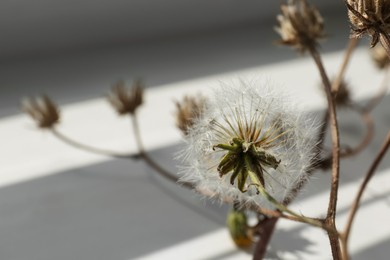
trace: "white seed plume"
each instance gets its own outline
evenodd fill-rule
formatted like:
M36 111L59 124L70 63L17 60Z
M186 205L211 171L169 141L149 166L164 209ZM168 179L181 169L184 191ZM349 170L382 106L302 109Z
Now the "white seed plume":
M250 179L237 177L233 186L231 178L234 171L232 166L225 167L231 169L228 173L221 173L221 160L229 151L215 147L221 144L232 145L236 147L241 147L240 154L246 153L251 145L253 154L265 153L274 157L278 161L270 165L260 160L256 163L256 156L252 157L251 162L261 172L266 191L281 203L290 196L293 188L299 183L307 178L307 172L310 168L316 155L316 128L314 120L307 117L283 94L278 92L268 84L257 81L253 82L245 82L241 80L230 84L224 84L215 92L202 116L189 130L186 139L186 149L180 156L184 163L183 168L180 172L182 182L191 182L198 190L205 190L209 191L222 201L227 198L242 204L253 203L266 208L274 208L263 196L257 194L257 189ZM242 141L239 145L233 144L233 139Z

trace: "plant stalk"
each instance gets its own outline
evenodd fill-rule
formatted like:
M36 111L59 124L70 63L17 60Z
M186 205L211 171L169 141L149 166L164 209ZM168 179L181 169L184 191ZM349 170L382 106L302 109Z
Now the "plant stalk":
M328 107L330 123L330 127L332 140L332 171L331 188L329 201L327 215L325 223L329 228L336 230L335 220L337 207L337 203L339 183L340 146L338 126L335 104L332 95L331 88L331 84L327 75L320 56L318 52L314 46L310 46L309 50L319 71L324 87L328 103ZM328 235L332 251L333 258L336 260L341 259L341 252L339 240L337 232L328 232Z

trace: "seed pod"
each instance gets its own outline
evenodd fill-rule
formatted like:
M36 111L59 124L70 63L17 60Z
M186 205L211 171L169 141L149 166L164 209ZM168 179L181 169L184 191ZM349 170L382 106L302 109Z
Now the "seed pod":
M248 235L248 231L247 218L244 212L233 208L228 214L226 223L231 236L233 240L237 247L244 248L246 248L252 245L252 240L250 236Z

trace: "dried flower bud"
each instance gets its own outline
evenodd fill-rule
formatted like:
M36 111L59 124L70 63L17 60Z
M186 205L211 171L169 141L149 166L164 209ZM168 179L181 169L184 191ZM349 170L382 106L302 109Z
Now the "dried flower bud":
M277 18L279 25L276 29L282 39L280 43L291 46L301 52L305 52L308 47L316 45L318 40L325 37L324 30L323 19L318 10L314 6L310 5L304 0L291 0L286 4L281 4L281 10L282 14L278 15Z
M348 15L352 26L352 30L351 37L360 37L365 34L367 34L372 37L371 46L374 47L382 37L388 38L388 34L390 33L390 1L386 0L344 0L348 8Z
M186 136L187 144L187 149L181 153L184 159L185 166L182 172L181 180L192 183L196 188L210 190L217 197L221 198L228 197L242 205L248 202L255 203L262 207L274 208L267 197L258 194L258 186L262 187L273 197L280 202L289 197L295 185L307 177L306 172L311 165L314 155L313 150L315 146L315 131L309 119L303 117L284 95L276 92L274 88L262 84L258 85L252 83L238 82L239 88L225 85L210 99L201 119L197 120Z
M33 120L37 123L40 128L49 128L58 123L60 117L59 114L59 110L57 106L48 96L45 95L40 98L27 98L22 101L22 110L26 113L30 115Z
M339 106L345 106L349 104L350 104L351 99L350 96L350 92L348 83L344 80L342 80L337 91L336 90L332 90L332 94L335 104Z
M120 115L124 115L128 113L130 114L134 114L137 108L142 104L143 100L143 83L139 80L135 80L131 89L126 89L124 82L122 80L114 85L111 92L108 96L108 100L114 108Z
M206 105L206 99L201 96L193 97L189 96L185 96L182 102L176 102L177 111L176 112L176 123L177 127L181 130L184 135L187 135L189 130L197 119L199 119L202 115Z
M379 69L383 69L387 67L390 63L390 60L385 49L380 45L378 45L370 50L372 55L371 55L376 65Z

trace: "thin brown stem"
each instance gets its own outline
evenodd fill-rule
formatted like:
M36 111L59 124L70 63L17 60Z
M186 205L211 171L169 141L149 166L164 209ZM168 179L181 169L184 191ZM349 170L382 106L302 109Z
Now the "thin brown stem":
M98 148L83 144L68 137L60 132L55 128L51 126L50 130L54 136L65 143L66 143L74 147L79 149L97 154L108 156L116 158L125 158L129 159L134 157L134 155L129 153L120 153L113 151Z
M390 70L390 66L387 66L385 69L384 77L383 78L380 89L376 95L370 100L364 108L362 108L362 111L369 112L371 112L380 102L386 94L388 89L389 83Z
M348 260L350 259L348 249L349 251L348 247L348 243L345 241L344 237L344 234L340 234L340 242L342 251L343 259L344 260Z
M379 40L382 45L386 51L387 54L390 59L390 39L389 35L385 32L380 32L379 35Z
M365 123L366 129L366 133L362 140L361 141L356 147L348 149L347 150L340 153L340 158L344 158L346 157L353 156L361 152L371 141L373 137L374 133L374 123L372 118L369 112L363 111L362 112L358 111L359 115L361 116L364 123Z
M179 182L179 178L177 176L170 172L166 170L153 160L148 154L145 150L143 145L141 136L140 134L138 122L136 114L133 114L131 117L132 121L133 129L136 142L139 152L139 154L146 163L154 169L158 173L162 176L171 181L175 183ZM187 182L181 182L181 185L187 188L192 189L194 188L193 185Z
M268 217L273 218L281 218L297 222L302 223L308 224L315 227L319 227L329 231L331 230L334 231L334 229L323 224L323 220L301 216L287 215L277 210L271 210L264 208L257 207L256 212L260 213Z
M333 90L336 94L338 91L340 86L343 79L348 65L353 52L355 49L358 43L359 39L357 38L350 38L348 43L344 57L344 59L337 76L333 82L332 87L332 92Z
M253 256L253 260L258 260L263 259L266 253L267 249L267 247L271 239L274 230L278 220L278 218L272 217L271 218L267 218L261 221L260 225L258 229L258 233L260 237L256 244Z
M380 150L369 169L359 189L351 208L350 211L347 223L342 238L344 244L345 252L344 254L347 254L348 250L347 249L347 245L353 222L354 219L356 214L359 207L360 201L365 190L367 186L367 185L375 173L377 168L379 164L382 160L390 146L390 131L389 131L382 146Z
M327 215L326 220L326 224L333 229L336 229L335 224L335 219L337 207L337 203L339 182L339 158L340 148L338 126L335 106L331 91L331 85L328 77L325 71L321 58L319 54L314 46L310 46L309 50L316 64L323 82L324 88L326 93L328 104L328 108L330 117L330 121L332 142L332 176L330 197L329 202ZM328 232L328 236L331 244L333 259L340 259L341 255L340 245L338 241L338 236L336 236L334 232Z
M279 218L278 216L275 216L271 218L273 223L269 224L267 221L267 226L261 230L262 235L261 239L257 243L255 248L254 259L263 259L264 255L265 255L268 244L269 243L273 233L273 231ZM319 134L317 144L318 151L321 151L322 149L325 138L329 120L329 114L327 109L324 113L323 122ZM290 196L283 201L283 205L288 205L293 201L307 181L307 179L304 179L295 186L292 191ZM314 172L320 165L315 159L313 159L312 166L307 172L307 176L311 176Z

